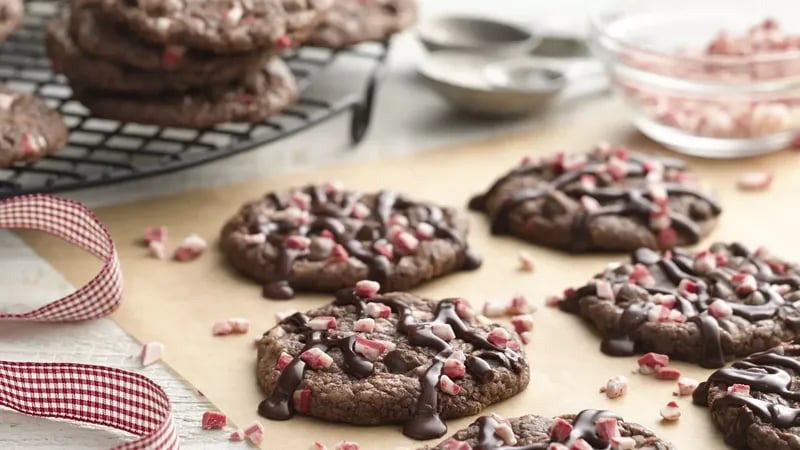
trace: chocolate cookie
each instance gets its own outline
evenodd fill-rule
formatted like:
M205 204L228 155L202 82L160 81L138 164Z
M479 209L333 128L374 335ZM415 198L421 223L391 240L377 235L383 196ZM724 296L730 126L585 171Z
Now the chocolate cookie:
M536 243L574 252L598 250L630 251L640 247L665 248L696 243L711 231L721 210L712 198L694 187L694 178L680 161L630 154L626 149L600 146L588 154L567 156L563 153L533 161L526 159L522 164L500 179L484 194L474 197L470 203L470 208L487 214L491 220L492 234L511 234Z
M708 250L693 255L677 249L660 255L649 249L640 249L633 255L631 264L611 265L583 287L567 290L559 306L562 310L579 315L597 327L604 339L601 348L604 353L616 356L626 356L649 351L666 354L677 359L699 363L702 367L715 368L723 366L727 360L764 350L800 334L800 312L796 306L800 300L800 267L772 256L764 249L752 252L739 243L727 244L715 244Z
M74 44L68 32L66 20L62 19L48 23L46 31L46 48L55 68L66 76L73 87L90 87L95 90L126 93L158 94L164 92L184 91L216 84L226 84L244 78L250 73L258 73L259 69L268 61L269 56L265 54L260 59L254 58L249 64L231 65L220 67L213 73L195 70L191 66L181 70L165 71L147 71L129 68L104 59L82 53Z
M10 167L15 162L21 162L33 161L62 148L67 142L67 129L60 114L48 107L44 100L29 94L16 92L0 84L0 134L3 138L0 142L0 168Z
M326 16L324 21L309 38L308 44L324 47L340 48L366 41L374 41L383 40L396 33L410 26L417 20L417 0L337 0Z
M565 450L573 448L612 449L674 450L673 446L657 437L650 431L638 424L626 422L613 412L596 410L585 410L575 415L564 415L556 418L528 415L505 420L496 415L480 417L467 428L457 432L447 440L433 447L426 446L418 450Z
M764 352L755 354L735 363L729 368L720 369L712 374L707 382L701 383L692 396L696 404L709 407L713 421L723 433L727 444L739 450L781 450L800 449L800 391L797 381L800 376L800 346L785 344Z
M84 55L91 56L132 68L149 71L173 72L188 73L193 72L200 76L213 77L221 71L227 71L239 67L250 67L264 61L268 56L269 52L260 51L223 55L188 49L186 47L154 44L136 39L125 26L105 20L98 16L96 9L90 6L80 7L74 5L69 20L69 33L74 43Z
M334 184L314 185L283 192L273 192L256 201L244 205L222 230L221 245L231 264L246 275L264 284L264 297L280 299L292 298L295 290L333 292L366 278L378 281L389 290L407 290L423 282L457 270L470 270L479 267L480 259L469 249L466 240L468 226L466 217L452 209L413 201L401 195L386 191L370 194L344 190Z
M24 15L24 5L22 0L0 0L0 41L5 40L6 37L16 30L21 22Z
M260 122L278 113L297 99L298 91L294 78L286 64L279 58L272 58L261 70L249 75L244 81L225 85L212 86L182 93L174 93L150 96L115 94L93 90L75 90L75 97L97 116L118 121L146 123L164 126L195 128L202 128L225 122Z
M403 293L376 294L379 287L363 281L355 289L341 290L332 304L305 314L298 313L287 318L263 336L258 343L257 379L269 397L259 405L259 414L271 419L284 420L297 413L331 421L365 425L403 423L403 433L414 439L429 439L442 436L447 430L443 420L477 414L487 406L515 395L528 386L529 368L517 338L500 326L478 324L466 299L448 299L438 302Z
M218 53L233 53L272 48L286 48L295 45L320 23L326 10L331 6L333 0L206 0L202 1L174 0L131 1L123 0L101 0L103 15L126 24L136 33L146 40L156 43L184 46L194 49L212 51Z

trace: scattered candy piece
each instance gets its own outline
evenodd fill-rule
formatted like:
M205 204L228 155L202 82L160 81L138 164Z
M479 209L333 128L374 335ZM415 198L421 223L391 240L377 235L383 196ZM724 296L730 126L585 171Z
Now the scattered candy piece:
M422 222L416 225L416 237L421 240L429 240L433 238L435 234L436 230L430 223Z
M311 394L311 389L302 389L300 390L296 390L293 394L293 404L296 411L303 414L307 414L310 410Z
M144 238L146 243L149 244L155 242L157 242L165 245L167 242L167 238L168 234L166 226L151 226L146 228Z
M449 358L445 361L442 372L445 376L446 375L452 379L459 379L464 377L466 372L465 366L463 362L457 359L453 358Z
M620 432L618 426L618 422L616 418L607 417L609 418L604 418L598 419L595 424L597 432L597 435L606 441L610 441L611 438L620 436Z
M526 297L520 294L516 294L512 299L505 312L505 314L510 315L514 315L525 314L535 312L536 308Z
M495 429L495 434L502 439L506 446L512 446L517 443L517 439L509 422L504 420L501 420L496 424Z
M678 391L675 393L680 396L685 396L692 395L698 386L699 382L693 378L685 377L681 377L678 381Z
M262 443L264 435L264 427L260 422L256 421L244 429L244 433L246 438L256 445L260 445Z
M232 328L232 332L236 334L245 334L249 331L250 321L246 319L242 318L229 318L228 321Z
M499 347L503 348L507 347L512 340L510 335L506 329L501 327L498 327L491 330L488 335L487 339L490 343Z
M460 298L453 301L458 316L463 319L471 319L475 314L471 304L467 299Z
M569 437L573 429L573 425L569 422L564 419L559 417L553 423L550 428L549 432L552 440L562 442L566 441Z
M520 251L518 255L520 266L520 270L526 272L533 272L535 268L532 256L528 252Z
M545 305L549 307L558 307L561 302L563 301L563 297L560 297L555 295L551 295L547 297L546 296Z
M635 439L631 437L626 437L619 436L615 437L612 437L610 441L612 450L632 450L636 448L636 443Z
M741 190L748 191L758 191L768 189L773 180L773 174L761 172L745 172L738 177L736 186Z
M682 376L679 370L675 368L666 366L667 367L657 367L655 370L655 378L662 380L677 380Z
M290 309L292 310L288 310L275 313L275 318L277 322L281 322L287 318L297 313L298 313L298 311L294 309Z
M627 393L628 381L626 377L619 375L612 377L608 379L606 384L602 389L601 387L601 392L604 392L608 398L612 399L621 397Z
M307 323L307 327L313 330L318 331L323 331L331 329L336 329L337 325L336 318L331 316L318 316L310 319Z
M205 430L217 429L221 429L225 427L227 423L227 417L223 413L214 411L206 411L202 417L202 429Z
M737 394L746 396L750 396L750 386L743 384L734 384L729 386L727 390L728 394Z
M212 327L212 332L214 336L223 336L231 334L233 330L232 326L228 320L223 320L214 323Z
M354 442L343 441L339 444L338 444L335 450L360 450L360 448L358 444Z
M442 375L439 382L440 390L445 393L451 395L457 395L461 391L461 387L456 384L450 377L446 375Z
M596 283L596 293L597 297L601 299L613 301L615 296L611 285L608 281L604 280L598 280Z
M387 346L381 342L364 338L360 336L355 336L354 351L360 354L371 361L377 360L383 353L387 351Z
M374 319L370 318L364 318L356 321L353 326L354 331L361 332L373 332L375 328L375 323Z
M164 344L157 342L150 342L143 345L141 352L140 358L142 366L148 366L160 360L164 353L165 349Z
M196 234L191 234L183 240L183 241L175 251L173 257L176 261L185 262L193 261L203 254L207 247L207 244L205 240Z
M281 370L282 370L291 363L294 359L291 355L286 352L282 352L279 356L277 361L276 364L276 369L280 371Z
M317 441L310 445L308 450L327 450L327 447L318 441Z
M534 326L533 317L529 314L523 314L511 317L511 322L515 329L517 333L521 334L524 332L531 331Z
M447 342L452 341L455 337L455 332L450 324L436 322L431 325L431 332L438 337Z
M149 255L157 259L162 260L166 260L166 247L164 243L159 241L152 241L148 243L148 251Z
M663 419L667 421L676 421L680 418L681 414L679 406L676 402L672 401L660 410L660 414Z
M442 450L473 450L471 446L468 442L458 441L452 438L444 442L442 446Z
M664 367L669 365L669 356L667 355L651 352L644 355L637 360L639 371L642 374L648 375L653 373L660 367Z
M380 284L374 281L368 280L362 280L357 282L355 288L355 292L358 296L362 297L369 298L376 296L380 290Z
M407 255L413 254L416 250L419 245L419 240L413 235L405 231L404 231L397 234L393 239L393 245L403 253Z
M333 362L333 358L329 355L319 348L312 348L301 353L300 358L303 361L312 369L324 369L330 367Z
M717 299L709 305L709 309L708 310L711 315L719 319L726 318L730 317L733 313L732 306L726 301L721 299Z
M504 316L509 306L509 302L501 300L487 300L483 307L483 314L487 317L493 318L500 317Z
M374 302L368 302L365 307L365 312L370 316L374 318L388 318L391 313L391 309L389 306L382 303Z
M229 440L234 442L238 442L243 441L246 437L243 430L239 430L233 431L230 435Z

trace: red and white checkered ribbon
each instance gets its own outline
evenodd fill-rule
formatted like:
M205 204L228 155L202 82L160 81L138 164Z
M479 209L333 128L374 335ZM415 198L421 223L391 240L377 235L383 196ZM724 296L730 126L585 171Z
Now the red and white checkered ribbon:
M85 286L61 299L29 312L18 314L0 314L0 320L22 320L44 322L76 321L99 318L108 315L118 307L122 297L122 278L114 244L109 233L92 211L76 202L47 195L31 195L16 197L0 202L0 228L38 230L52 234L87 251L102 261L103 266L98 274Z
M107 367L69 363L10 362L0 360L0 405L33 416L67 419L113 427L140 436L137 440L115 447L114 450L147 450L180 449L180 443L171 412L168 396L159 386L142 375ZM104 262L101 271L86 286L59 300L29 312L20 314L0 314L0 320L52 322L75 321L99 318L108 315L118 307L122 293L122 279L115 247L108 231L91 211L79 203L47 195L32 195L17 197L0 202L0 228L40 230L55 235L87 251Z

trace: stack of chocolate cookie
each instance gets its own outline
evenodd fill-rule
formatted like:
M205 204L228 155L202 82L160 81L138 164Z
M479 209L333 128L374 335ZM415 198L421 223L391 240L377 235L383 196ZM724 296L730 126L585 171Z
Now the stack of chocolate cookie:
M321 21L331 0L221 0L198 2L179 0L136 2L117 0L74 1L70 15L49 24L47 30L47 49L55 67L69 79L76 97L97 116L118 120L190 128L205 127L224 122L262 121L294 102L298 94L294 78L286 65L277 55L283 50L303 41Z

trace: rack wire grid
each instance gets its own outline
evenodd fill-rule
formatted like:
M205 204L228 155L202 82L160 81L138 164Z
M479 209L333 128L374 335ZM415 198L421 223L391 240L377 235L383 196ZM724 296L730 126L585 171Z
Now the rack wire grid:
M65 78L51 70L51 63L44 50L44 25L60 13L60 2L56 0L26 1L27 14L22 26L0 46L0 81L17 90L36 93L62 114L70 132L67 147L32 163L17 163L8 168L0 168L0 199L28 193L66 191L109 184L177 171L231 156L286 137L345 112L351 111L350 134L354 146L362 140L369 126L375 94L389 49L389 42L363 44L349 49L335 50L316 48L301 48L284 57L297 79L302 95L297 103L266 122L254 124L225 124L206 129L181 129L121 122L93 117L89 111L71 97L72 92ZM317 76L341 61L346 56L367 61L366 85L354 91L335 94L334 98L314 98L306 92Z

